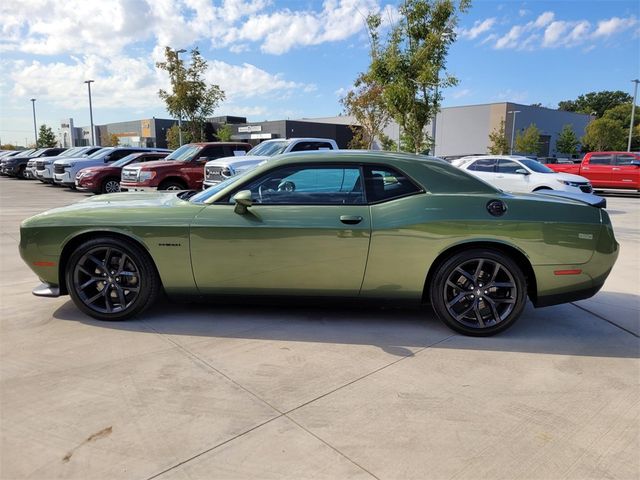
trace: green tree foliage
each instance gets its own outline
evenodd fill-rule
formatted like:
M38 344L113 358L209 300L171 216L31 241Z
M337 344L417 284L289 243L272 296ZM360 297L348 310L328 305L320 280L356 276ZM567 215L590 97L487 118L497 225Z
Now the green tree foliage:
M586 133L582 139L582 142L589 151L597 151L626 150L627 142L627 131L617 121L610 118L598 118L589 123L586 129Z
M227 142L231 140L232 133L232 129L230 125L226 124L220 127L219 127L216 133L216 135L219 141Z
M575 100L569 100L558 102L558 109L560 110L591 114L595 113L596 117L602 117L606 111L621 104L632 102L632 98L627 92L619 91L609 91L591 92L580 96Z
M179 129L177 124L175 124L166 131L166 136L167 148L174 150L180 147L179 140ZM192 137L190 132L183 129L183 144L192 143ZM184 128L184 122L183 125Z
M106 138L101 139L101 146L106 147L115 147L119 146L120 142L120 138L115 134L107 134Z
M171 91L159 90L158 95L165 101L168 112L175 117L181 117L188 122L182 126L190 133L191 141L204 141L204 127L206 120L214 111L221 101L225 99L225 95L218 85L207 85L204 79L204 74L207 69L207 62L200 54L197 48L191 50L191 60L189 66L185 67L183 60L179 58L178 54L169 47L165 47L165 61L156 63L156 67L167 72L169 76L171 85Z
M13 144L2 144L0 147L1 150L18 150L18 146Z
M518 132L515 141L515 151L525 154L539 154L540 148L540 131L535 124L531 124L522 132Z
M44 148L49 148L56 147L58 143L57 139L54 133L51 128L44 124L40 126L38 134L37 147Z
M575 155L578 151L578 147L580 143L578 138L575 133L571 125L568 124L563 126L562 130L559 134L556 143L556 150L561 153L569 155Z
M390 118L389 114L385 107L383 94L385 89L369 74L360 74L356 80L353 90L349 91L341 100L343 106L346 114L354 117L356 122L360 127L356 129L352 128L354 135L354 139L360 148L371 149L375 139L380 137Z
M467 11L470 5L470 0L405 0L399 5L400 20L392 29L385 44L380 44L379 33L381 20L379 15L372 15L367 18L371 42L372 60L368 74L372 81L383 88L384 107L402 128L406 146L416 153L426 150L428 138L424 132L425 127L437 112L442 98L440 89L457 84L457 79L445 72L446 58L450 47L456 40L456 28L458 21L458 13Z
M383 133L378 136L381 143L380 145L382 150L389 151L396 151L398 147L396 142L390 137Z
M626 104L622 104L607 110L603 116L603 118L607 118L616 121L623 129L628 140L628 136L631 119L632 103L628 103ZM634 120L631 148L632 151L636 151L640 150L640 107L636 105ZM626 151L626 145L624 149Z
M488 148L488 153L495 155L504 155L508 153L509 149L509 145L506 137L505 128L505 121L503 117L500 122L499 126L494 129L489 135L490 144Z

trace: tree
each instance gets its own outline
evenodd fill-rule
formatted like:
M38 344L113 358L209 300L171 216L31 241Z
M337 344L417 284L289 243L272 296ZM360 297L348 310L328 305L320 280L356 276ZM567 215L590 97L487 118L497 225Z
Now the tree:
M385 107L384 96L383 98L384 88L368 74L360 74L356 80L353 90L349 91L341 100L343 106L346 114L354 117L359 128L351 128L354 135L352 142L357 139L360 148L371 149L376 138L380 138L390 118L389 114Z
M632 103L628 103L626 104L622 104L607 110L603 116L603 118L607 118L616 121L623 129L628 140L629 127L631 120ZM633 133L632 135L631 150L636 151L640 150L640 107L636 105L636 114L634 117Z
M207 85L204 79L204 74L207 69L207 63L200 54L198 48L191 50L191 61L188 68L185 68L184 63L175 51L165 46L165 61L156 63L156 67L168 73L171 85L171 92L160 88L158 95L165 101L168 112L175 117L180 117L188 121L182 126L189 132L192 141L203 141L206 118L210 117L221 101L225 100L225 94L218 85Z
M179 129L177 124L175 124L167 130L166 133L166 140L168 148L174 150L180 147L179 140ZM191 133L188 131L183 131L183 144L190 143L192 140Z
M115 134L107 134L106 138L102 139L102 143L101 141L103 147L115 147L119 146L120 142L120 141L119 137Z
M383 133L379 136L379 137L381 144L381 149L387 151L396 151L398 147L396 142L390 137Z
M227 124L224 125L220 127L219 127L216 133L216 135L219 141L227 142L231 140L232 132L231 126Z
M577 112L589 114L594 114L599 118L603 116L606 111L621 104L632 102L632 98L627 92L619 91L609 91L591 92L580 96L575 100L569 100L558 102L558 110Z
M491 143L488 148L488 153L495 155L503 155L507 154L509 149L509 145L506 137L505 128L505 120L506 119L502 118L498 127L495 128L489 135L489 139Z
M518 132L515 141L515 148L514 150L520 153L531 154L538 154L540 150L540 131L535 124L531 124L522 132Z
M37 147L44 148L48 148L57 147L58 143L57 139L51 128L44 124L39 127L37 143Z
M423 129L436 114L442 97L440 89L457 84L457 79L445 72L446 59L450 46L455 42L457 34L458 13L467 11L470 4L470 0L404 0L399 9L401 20L393 27L385 44L379 44L379 29L382 21L379 15L370 15L367 20L372 50L372 60L368 74L370 78L383 88L383 97L386 109L401 127L409 148L416 153L426 150L427 138Z
M578 151L579 140L576 135L571 125L568 124L563 126L562 131L560 132L556 141L556 150L560 153L562 153L570 156L576 154Z
M591 151L595 151L626 150L627 142L627 133L623 127L617 122L610 118L598 118L589 123L586 128L586 133L582 139L582 143Z

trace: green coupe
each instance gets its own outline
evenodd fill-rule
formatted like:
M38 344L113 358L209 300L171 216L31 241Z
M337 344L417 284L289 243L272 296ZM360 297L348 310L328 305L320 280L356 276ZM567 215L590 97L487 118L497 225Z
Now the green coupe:
M207 296L329 297L392 301L398 303L430 303L438 317L455 331L471 335L492 335L513 325L529 298L536 307L590 298L602 287L616 259L618 247L607 212L588 198L567 198L537 194L507 194L439 159L383 152L323 151L282 155L200 193L122 193L90 198L67 207L54 209L25 220L21 226L20 252L23 259L44 283L33 292L43 297L69 294L80 310L101 320L123 320L146 310L163 289L169 297Z

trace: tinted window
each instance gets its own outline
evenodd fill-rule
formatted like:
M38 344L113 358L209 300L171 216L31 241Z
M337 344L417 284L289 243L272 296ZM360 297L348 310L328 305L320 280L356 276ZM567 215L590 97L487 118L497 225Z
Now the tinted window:
M115 161L125 157L133 153L135 153L135 151L127 150L116 150L109 155L109 162Z
M300 142L294 146L291 150L292 152L303 151L309 151L325 149L332 149L331 145L327 142Z
M591 155L589 162L590 164L594 164L609 165L613 163L613 156L611 155L593 155L592 157Z
M264 175L240 190L251 190L253 202L263 204L297 204L301 205L322 204L361 204L365 202L359 167L343 167L335 166L325 167L305 165L279 168Z
M521 163L527 167L531 170L538 173L556 173L552 169L534 160L527 159L525 160L521 160ZM499 169L500 172L500 166Z
M251 149L248 153L248 155L265 156L273 156L283 152L286 149L290 142L286 140L281 141L267 141L260 144Z
M513 174L518 170L523 169L523 167L514 161L501 159L498 163L497 171L500 173Z
M421 190L402 173L390 168L384 167L364 167L367 191L367 197L370 203L374 203L401 197L420 192Z
M166 157L166 160L189 161L196 157L196 156L201 149L203 147L196 145L184 145L171 153Z
M485 172L493 172L496 164L496 159L480 159L472 163L468 168L468 170L478 171Z
M215 159L220 158L226 156L225 149L223 146L210 146L204 148L200 153L198 157L207 157L210 159Z
M629 165L634 161L640 161L640 157L637 157L633 155L617 155L617 158L616 163L619 165Z

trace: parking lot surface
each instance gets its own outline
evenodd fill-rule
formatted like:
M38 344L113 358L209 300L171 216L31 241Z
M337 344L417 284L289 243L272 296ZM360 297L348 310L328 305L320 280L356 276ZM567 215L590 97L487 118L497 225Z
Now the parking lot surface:
M48 299L33 297L30 290L40 282L18 257L19 221L49 208L74 203L87 195L35 182L0 178L0 362L1 478L152 479L237 478L276 479L367 478L390 479L637 479L640 475L640 308L638 294L640 263L640 199L633 195L609 195L609 210L622 251L604 290L591 300L540 309L529 306L514 328L494 338L468 338L453 333L436 320L431 310L331 307L159 304L135 321L98 323L78 311L67 297Z

